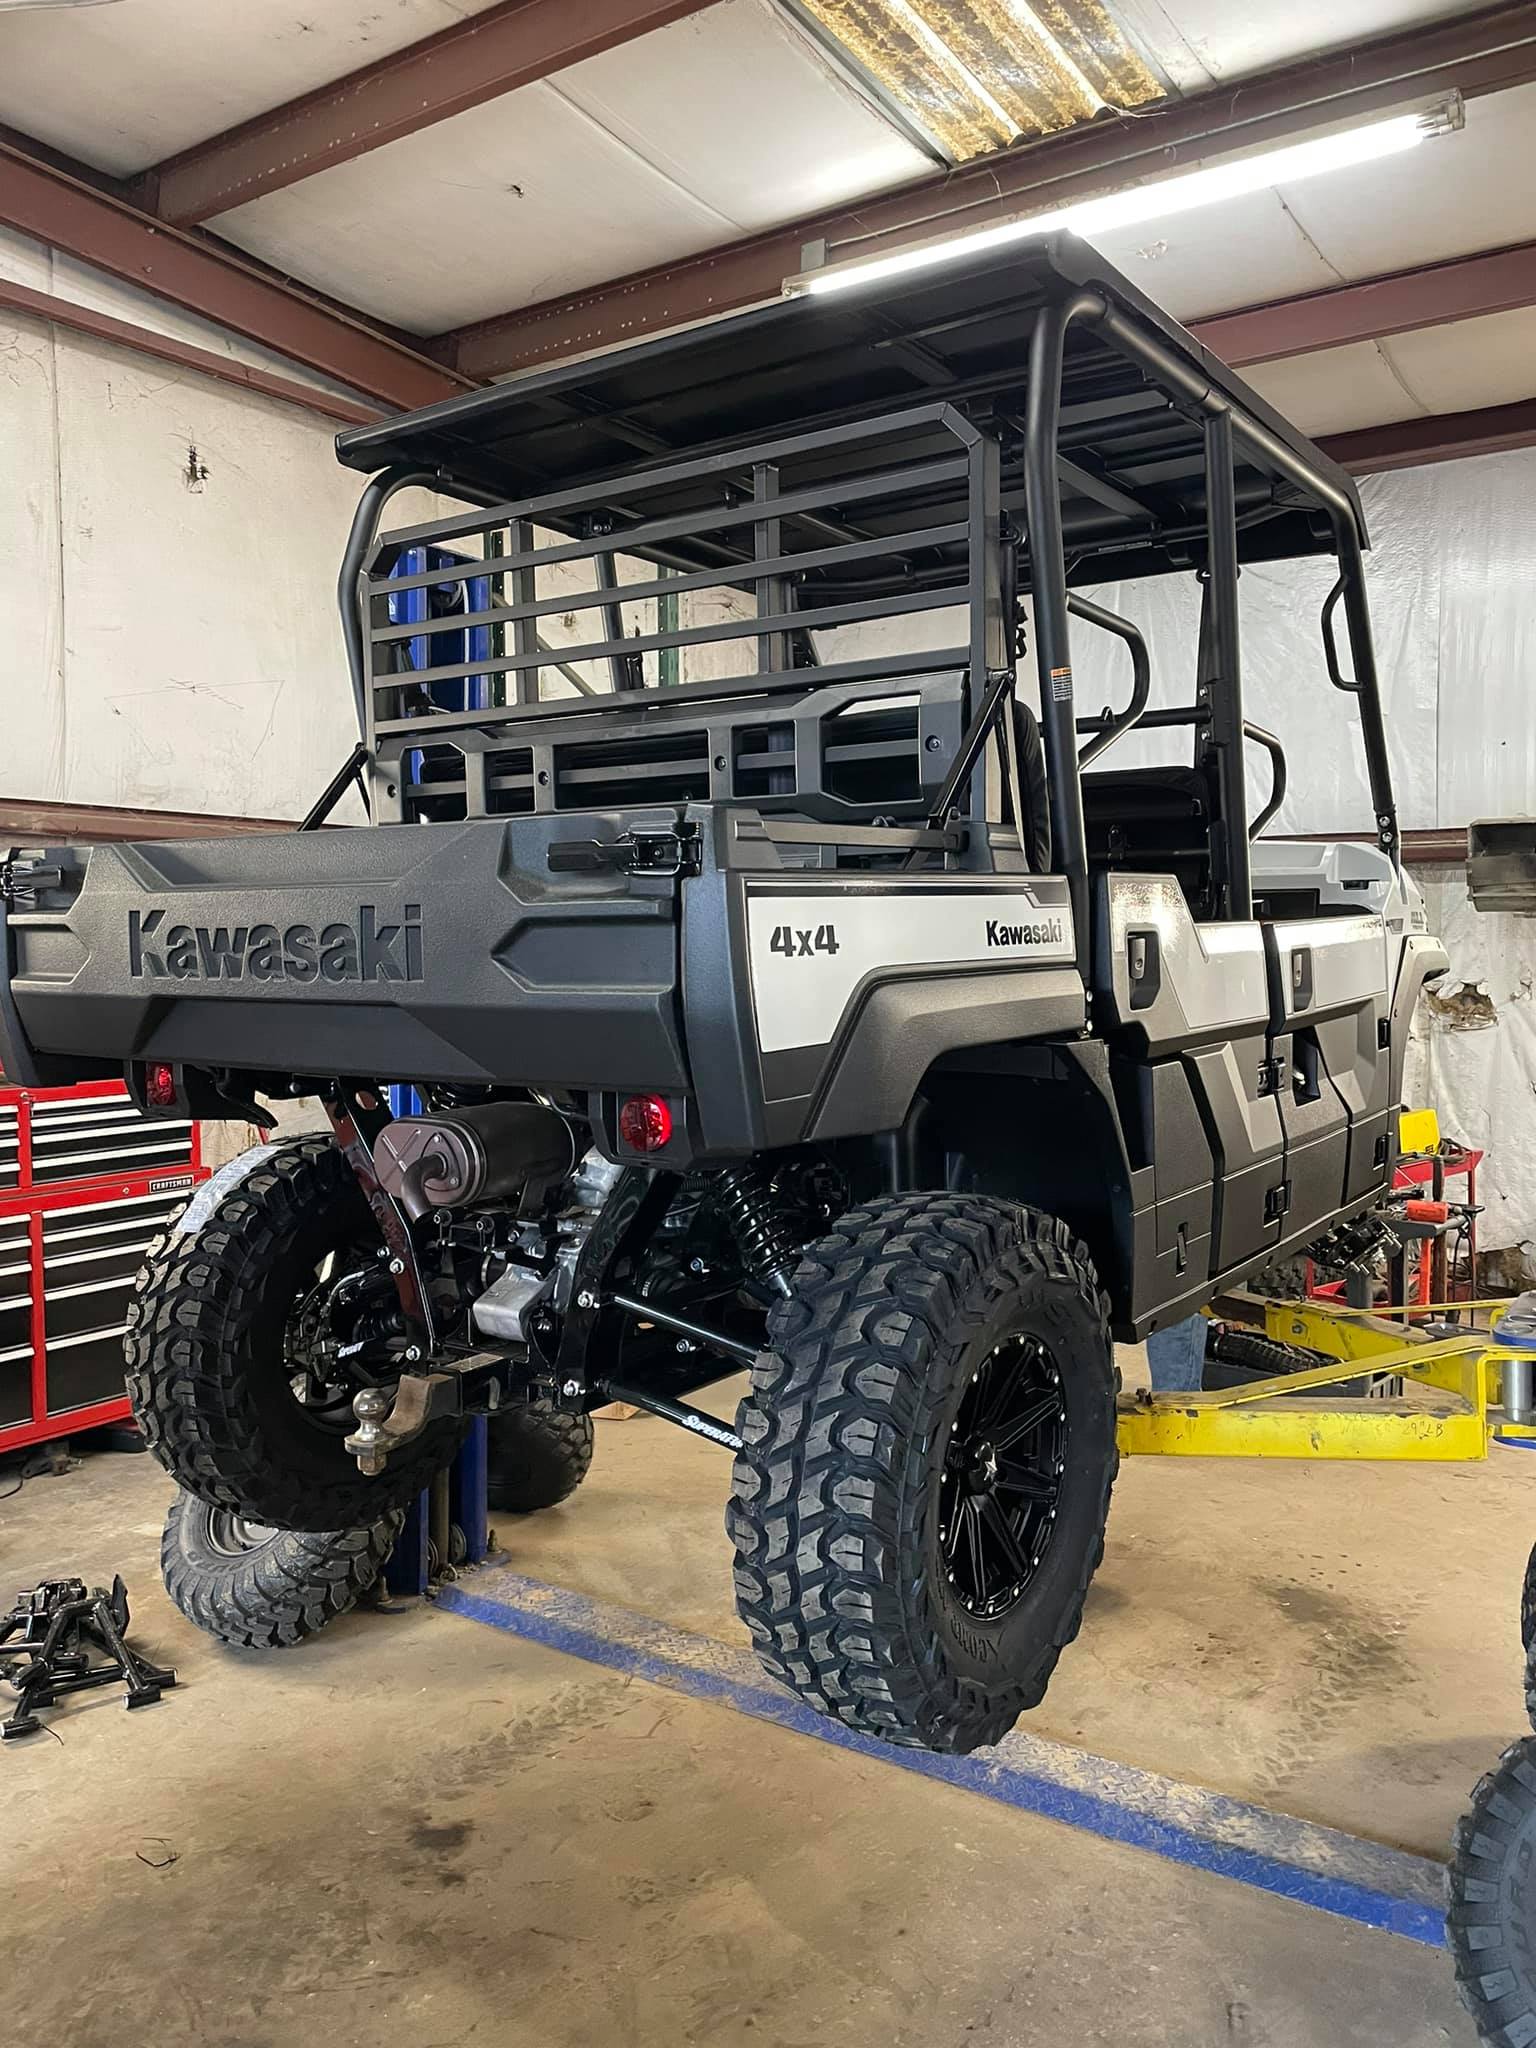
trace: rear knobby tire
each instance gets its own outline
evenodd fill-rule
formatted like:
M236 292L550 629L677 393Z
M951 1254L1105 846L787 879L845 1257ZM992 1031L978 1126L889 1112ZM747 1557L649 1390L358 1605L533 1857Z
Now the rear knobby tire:
M376 1255L381 1241L361 1189L344 1157L328 1137L305 1137L285 1143L226 1192L193 1235L171 1234L151 1249L130 1303L125 1347L133 1412L151 1451L178 1484L210 1505L275 1528L324 1532L369 1528L394 1509L404 1507L453 1453L462 1432L456 1420L441 1421L391 1455L383 1474L365 1478L344 1446L346 1415L322 1420L298 1404L290 1387L291 1362L285 1351L295 1307L328 1255Z
M1536 1548L1534 1546L1527 1563L1522 1589L1520 1609L1520 1629L1525 1662L1525 1696L1528 1719L1536 1730Z
M404 1510L393 1511L368 1528L327 1532L294 1532L255 1527L183 1490L178 1492L168 1513L161 1543L162 1578L172 1602L195 1626L227 1645L263 1651L296 1645L351 1608L377 1582L404 1521Z
M1529 2048L1536 2039L1536 1847L1536 1736L1525 1736L1505 1751L1497 1768L1478 1783L1470 1810L1457 1825L1447 1883L1447 1937L1453 1955L1460 1994L1482 2040L1498 2048Z
M905 1746L960 1753L997 1740L1043 1695L1062 1648L1076 1635L1088 1585L1100 1558L1115 1465L1115 1371L1104 1302L1088 1252L1057 1218L980 1196L912 1193L854 1208L802 1257L789 1299L775 1306L737 1423L745 1444L737 1459L727 1525L735 1548L737 1601L766 1670L816 1707L862 1733ZM992 1619L966 1603L944 1569L963 1402L998 1358L1050 1359L1061 1405L1048 1456L1056 1509L1016 1598Z
M493 1512L521 1514L556 1506L573 1494L590 1469L595 1435L590 1415L560 1411L542 1400L505 1407L488 1418L487 1501Z

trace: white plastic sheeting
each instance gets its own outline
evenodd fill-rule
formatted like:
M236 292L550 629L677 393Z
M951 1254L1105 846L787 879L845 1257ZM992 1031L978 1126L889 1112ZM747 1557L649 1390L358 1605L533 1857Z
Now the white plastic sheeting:
M1536 808L1536 723L1528 710L1536 663L1536 451L1524 450L1363 479L1362 495L1375 546L1367 558L1367 576L1400 821L1407 828L1464 825L1474 817L1521 814ZM1354 704L1331 689L1323 665L1317 617L1333 576L1330 562L1318 561L1247 567L1241 578L1244 696L1248 718L1278 734L1291 761L1290 795L1274 829L1304 832L1370 829L1371 811ZM1100 587L1086 593L1135 620L1148 638L1153 660L1153 704L1189 703L1192 699L1198 594L1191 575ZM1125 703L1129 669L1120 646L1079 622L1072 631L1079 708ZM1105 761L1120 765L1189 758L1186 733L1129 735ZM1250 791L1261 802L1269 784L1263 757L1251 749Z
M1444 1132L1488 1152L1477 1190L1486 1210L1478 1225L1482 1249L1521 1247L1536 1258L1536 920L1475 911L1469 898L1462 868L1418 869L1431 927L1439 933L1451 959L1451 972L1420 1000L1405 1087L1410 1101L1435 1106Z
M1474 818L1536 811L1536 723L1528 709L1536 668L1536 449L1363 478L1361 492L1374 545L1365 562L1399 821L1409 829L1464 825ZM1335 573L1330 559L1245 567L1240 583L1246 716L1279 736L1289 758L1290 792L1272 831L1299 833L1369 831L1373 820L1355 700L1332 689L1324 665L1318 617ZM1134 620L1149 642L1153 706L1188 704L1193 698L1200 594L1193 573L1085 588L1084 594ZM826 659L850 659L908 647L955 645L964 635L959 613L936 612L818 635ZM1072 655L1080 715L1126 704L1131 680L1123 644L1080 620L1072 622ZM1187 729L1127 734L1101 762L1105 768L1190 760ZM1266 755L1250 746L1250 798L1255 810L1269 795ZM1032 658L1021 665L1021 694L1037 703ZM1349 656L1341 619L1341 658L1348 670Z

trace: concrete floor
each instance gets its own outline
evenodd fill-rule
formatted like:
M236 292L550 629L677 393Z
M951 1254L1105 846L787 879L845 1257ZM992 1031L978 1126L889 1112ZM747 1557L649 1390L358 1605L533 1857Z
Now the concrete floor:
M0 1593L55 1571L129 1579L138 1642L178 1665L184 1684L160 1706L129 1716L107 1695L59 1710L47 1736L0 1751L0 2000L12 2039L111 2048L145 2031L163 2048L436 2048L468 2042L551 2048L707 2043L746 2048L937 2048L964 2042L1326 2048L1473 2042L1445 1957L602 1670L428 1607L348 1617L306 1649L265 1658L222 1652L183 1622L160 1593L155 1551L169 1484L147 1458L95 1457L0 1504ZM1521 1453L1478 1468L1305 1467L1147 1460L1125 1467L1089 1616L1031 1730L1424 1853L1439 1854L1476 1777L1522 1727L1515 1604L1533 1526ZM737 1642L720 1516L728 1461L685 1434L644 1420L601 1424L594 1473L573 1504L500 1530L518 1569Z

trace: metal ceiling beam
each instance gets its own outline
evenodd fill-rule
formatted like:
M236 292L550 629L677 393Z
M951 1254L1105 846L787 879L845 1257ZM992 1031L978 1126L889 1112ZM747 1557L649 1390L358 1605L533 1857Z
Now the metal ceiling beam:
M0 308L63 326L144 357L158 360L348 425L373 424L383 416L380 410L277 374L243 364L230 357L164 335L71 301L0 278Z
M714 0L502 0L499 4L196 145L146 171L133 189L136 200L164 220L183 226L201 221L373 150L702 10Z
M1525 0L1446 20L1249 78L1236 86L1170 101L1128 117L1105 116L1067 132L991 155L967 167L653 269L439 336L434 352L479 379L694 322L777 296L784 278L802 271L804 245L824 243L828 260L875 254L908 243L980 227L1171 172L1234 151L1279 144L1326 125L1356 121L1455 90L1470 98L1536 80L1536 7Z
M1509 404L1399 422L1320 438L1319 445L1340 465L1354 474L1370 474L1536 445L1536 397Z
M1225 362L1236 368L1536 305L1536 241L1334 287L1192 323L1195 336Z
M0 223L242 335L389 406L407 409L460 393L473 382L369 324L362 315L351 316L274 277L215 239L162 224L111 195L11 144L0 142Z

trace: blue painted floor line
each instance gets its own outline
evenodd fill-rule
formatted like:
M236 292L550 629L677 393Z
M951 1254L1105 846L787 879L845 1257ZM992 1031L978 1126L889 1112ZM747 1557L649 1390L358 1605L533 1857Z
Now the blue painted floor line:
M829 1720L772 1684L751 1653L499 1567L488 1567L439 1591L439 1606L549 1647L1009 1805L1431 1947L1443 1947L1443 1867L1437 1862L1017 1731L994 1748L961 1758L893 1748Z

